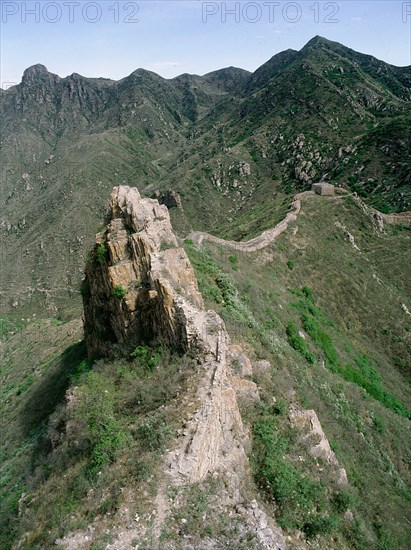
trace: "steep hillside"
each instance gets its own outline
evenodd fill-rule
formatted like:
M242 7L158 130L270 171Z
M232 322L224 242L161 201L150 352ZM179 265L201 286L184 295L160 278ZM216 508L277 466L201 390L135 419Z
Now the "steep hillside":
M26 320L18 325L3 322L2 416L8 425L2 452L2 543L3 547L42 548L56 544L64 548L260 548L315 549L368 548L409 548L409 473L411 392L409 383L411 287L407 260L411 233L403 226L385 225L358 199L349 195L330 197L306 194L301 198L301 211L271 245L256 251L241 252L210 243L199 249L188 239L180 249L172 233L166 208L150 198L142 201L136 189L114 189L108 223L97 238L83 285L86 342L90 359L86 359L77 321L67 323ZM202 300L216 312L203 310ZM188 257L197 276L201 297Z
M240 97L227 99L215 107L198 125L197 140L201 145L184 154L176 168L178 179L176 188L187 195L187 211L195 210L197 202L201 203L205 211L200 222L211 227L227 210L232 218L261 203L261 197L268 198L276 207L275 192L304 190L313 182L323 179L344 185L360 193L373 205L387 212L410 209L409 180L409 123L410 109L410 68L396 68L317 36L299 52L288 50L275 56L253 74L246 83ZM243 177L239 166L245 162L251 164L249 177ZM204 206L210 196L216 206L210 211Z

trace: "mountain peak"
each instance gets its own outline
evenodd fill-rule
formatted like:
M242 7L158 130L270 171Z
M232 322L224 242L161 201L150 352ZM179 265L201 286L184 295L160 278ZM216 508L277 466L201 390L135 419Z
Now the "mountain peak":
M24 71L22 79L22 85L31 85L37 82L43 82L54 83L59 80L58 76L54 74L49 72L45 65L40 64L36 64L31 66Z
M323 45L329 45L336 42L334 42L323 37L319 35L317 35L310 39L304 47L313 46L318 44Z
M48 71L47 67L41 64L36 64L29 67L24 71L23 78L29 78L38 75L45 74L49 74Z

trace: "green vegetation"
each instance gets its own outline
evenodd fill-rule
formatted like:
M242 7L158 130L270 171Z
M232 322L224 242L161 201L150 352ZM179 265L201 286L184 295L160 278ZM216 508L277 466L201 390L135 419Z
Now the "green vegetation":
M120 285L115 285L113 288L113 289L112 293L114 297L120 300L124 298L126 294L126 289L125 289Z
M0 340L6 340L10 336L14 335L17 332L23 329L27 324L22 320L18 320L6 317L2 317L0 320Z
M310 363L314 363L315 359L315 355L309 351L308 346L306 341L303 337L298 334L298 328L294 322L290 321L287 325L286 332L289 339L290 345L306 359Z
M50 97L61 97L58 117L52 102L38 103L37 89L24 89L24 121L15 111L17 86L2 96L4 187L4 220L15 220L7 230L0 277L5 289L0 330L2 358L0 411L3 424L0 478L0 547L11 548L26 536L22 548L50 548L58 537L99 522L109 531L125 503L140 515L152 509L161 456L180 427L188 404L180 398L197 384L195 360L156 347L138 346L127 359L88 363L82 338L81 295L86 302L91 293L86 281L80 286L84 255L98 226L115 178L125 184L178 191L184 207L169 211L178 236L205 229L229 239L247 240L274 226L287 213L292 195L307 188L304 171L312 181L323 178L346 187L383 212L410 211L411 129L409 103L410 76L408 68L397 68L319 38L299 52L287 52L270 60L252 76L233 68L205 77L186 76L168 82L151 73L132 74L115 87L103 79L78 78L84 93L82 104L67 100L66 82L50 80ZM232 340L243 344L255 365L253 377L265 406L256 410L244 403L242 413L253 434L252 467L266 506L288 531L303 530L314 548L409 549L410 481L410 320L401 304L411 307L411 282L409 256L411 233L407 227L385 224L384 230L350 197L327 198L311 197L304 201L298 220L273 245L257 253L234 255L211 244L197 250L189 239L184 244L195 270L205 302L223 316ZM254 550L259 542L241 539L241 526L220 514L219 481L180 489L175 497L177 512L161 535L166 544L191 536L186 544L200 548L205 538L215 536L217 546ZM349 489L336 488L327 464L309 457L309 444L287 422L289 404L315 409L339 462L347 471ZM33 189L22 193L20 156L16 156L15 142L35 145L37 162L23 161ZM96 269L110 262L106 243L97 246L90 259ZM354 233L359 252L334 227L337 220ZM92 548L105 548L113 534L102 532L92 541ZM54 159L37 180L38 166L53 147ZM237 173L240 162L251 162L251 174L244 178ZM39 220L43 221L38 241L32 241ZM58 319L41 319L57 309ZM249 498L256 498L256 488L252 483ZM131 115L137 100L138 116ZM118 105L124 106L119 120Z
M407 523L396 520L409 510L409 474L405 466L409 450L409 419L372 396L362 385L347 379L330 365L337 354L339 368L349 365L359 372L358 358L366 356L366 363L380 376L379 386L409 409L410 389L406 379L410 357L406 347L410 325L400 306L411 290L406 258L410 244L409 232L393 230L387 226L385 234L376 233L372 223L349 198L337 201L306 200L298 222L298 238L287 232L279 238L273 252L266 250L260 254L238 255L238 270L232 273L226 251L210 244L197 251L189 242L187 251L193 264L198 264L197 255L205 256L214 267L206 279L217 299L207 298L208 304L222 315L233 339L252 347L257 359L269 359L271 366L270 373L255 371L254 376L262 396L275 420L277 435L287 441L286 459L306 478L322 483L328 493L323 513L339 519L339 527L333 525L330 533L321 533L319 547L385 548L387 544L406 550L409 536ZM273 395L284 403L289 403L290 387L297 393L293 399L307 409L315 409L340 463L347 471L350 486L348 492L334 487L329 495L330 480L326 465L322 473L307 458L307 448L298 444L280 415L270 410ZM352 248L338 239L333 227L335 219L343 221L356 236L362 254L354 257ZM304 331L307 351L312 354L313 363L308 363L301 353L291 355L289 333L299 337L298 331ZM235 321L229 311L234 295L254 318L250 326L238 317ZM355 517L351 523L341 516L347 502ZM217 276L225 273L221 286L225 289L228 307L216 282ZM380 517L391 528L387 530L376 528ZM290 255L299 267L291 270L286 266ZM327 530L327 525L317 525L313 518L313 530ZM373 374L363 365L368 380L373 380ZM381 501L390 502L390 506L378 506ZM272 514L278 510L273 498ZM304 329L304 321L315 339ZM270 499L263 484L260 490ZM195 268L198 279L204 275ZM246 417L252 426L256 420ZM305 532L312 532L307 524Z
M348 502L340 502L341 497L339 493L334 497L338 503L335 512L328 501L326 487L321 483L312 479L286 458L289 447L287 440L280 432L277 410L262 409L253 427L253 465L256 479L263 492L269 497L274 500L278 509L278 520L280 525L288 529L303 529L309 539L319 534L330 534L339 528L341 518L336 514L345 512L348 506Z
M95 258L96 262L102 265L106 264L108 260L108 250L107 246L103 243L102 243L97 246L97 247L95 251Z
M86 423L88 433L82 437L87 438L89 447L89 464L90 472L95 476L103 467L112 463L126 440L126 433L121 421L115 416L116 388L113 380L107 380L106 375L98 372L90 371L81 388L81 403L74 409L73 420L79 424Z
M25 435L20 433L20 428L11 423L8 430L16 429L13 439L7 434L8 447L3 457L1 484L2 514L0 544L2 548L8 548L22 537L25 531L31 530L28 544L33 548L48 547L54 544L55 539L65 535L68 531L83 528L98 516L115 513L120 504L122 488L127 485L138 496L135 500L136 512L143 513L147 504L143 491L153 493L157 480L158 457L176 431L184 406L178 399L180 392L184 390L187 378L195 374L195 361L186 356L176 355L160 348L137 347L129 361L100 361L93 365L84 358L84 345L74 346L55 359L55 367L49 364L40 380L34 379L31 395L14 397L14 408L26 415ZM27 511L17 522L18 504L22 493L28 491L31 496L23 503ZM65 401L66 389L71 393L71 405L67 407ZM13 355L14 368L22 369ZM11 412L6 408L4 412L9 419Z
M162 352L161 348L153 349L147 346L140 345L135 348L130 354L131 359L137 359L140 366L145 370L153 370L158 366L160 361L162 357Z
M231 255L228 258L229 262L231 263L233 271L238 269L238 260L237 256Z
M85 359L79 363L75 365L73 370L69 376L69 377L71 384L75 385L79 383L85 375L89 372L92 367L92 363L89 360Z
M335 345L332 337L322 326L331 324L314 304L313 292L308 287L304 287L301 292L305 299L291 305L302 313L301 318L303 329L310 337L322 354L326 365L330 370L338 374L348 381L360 386L371 396L388 408L405 417L410 418L410 412L404 404L397 398L382 388L382 380L370 359L365 355L353 355L354 362L344 365ZM296 325L292 322L287 325L287 332L292 346L310 362L314 361L314 356L308 352L307 344L303 338L299 337Z

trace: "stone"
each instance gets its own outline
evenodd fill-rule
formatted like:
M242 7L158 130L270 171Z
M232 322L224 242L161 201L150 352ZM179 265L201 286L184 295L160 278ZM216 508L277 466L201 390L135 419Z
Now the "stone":
M325 461L333 471L336 482L340 487L346 487L348 484L348 477L345 469L341 467L334 452L331 449L328 439L314 410L304 410L295 405L291 405L288 416L291 427L300 429L303 433L301 440L309 442L311 440L317 443L310 447L310 454L315 458L319 458Z
M322 196L334 196L335 192L335 188L334 185L325 183L316 183L312 185L312 190L316 193Z
M158 200L159 204L164 204L168 208L182 208L181 198L176 191L170 190L163 192L156 190L153 194L151 198Z
M251 174L251 168L250 164L244 162L240 164L239 170L239 174L242 176L247 176Z
M269 361L265 360L260 360L255 363L255 367L259 369L264 370L270 371L271 367L271 365Z
M198 377L194 391L183 397L189 413L184 419L175 441L166 452L164 459L164 471L169 481L166 485L179 486L202 482L210 476L220 480L225 493L221 493L221 511L245 501L241 494L243 479L250 473L246 450L250 447L250 439L241 417L238 403L241 398L259 399L257 385L251 380L252 364L244 350L237 344L231 344L223 320L213 311L205 311L192 266L183 249L179 247L173 233L167 208L154 199L143 199L136 188L121 186L113 189L110 202L110 219L105 231L97 235L93 258L88 262L84 284L84 325L87 349L90 357L109 357L118 353L125 354L141 342L159 341L169 347L194 354L198 363ZM256 531L262 548L272 549L285 548L284 536L273 520L262 511L256 501L252 501L253 515L246 513L246 529L252 532ZM164 489L159 488L155 501L155 510L146 521L154 516L153 536L157 540L172 505L165 497ZM107 550L129 548L135 533L131 528L119 531L115 542L107 546ZM113 296L114 286L122 286L125 295ZM106 247L106 254L97 256L96 252L100 246Z

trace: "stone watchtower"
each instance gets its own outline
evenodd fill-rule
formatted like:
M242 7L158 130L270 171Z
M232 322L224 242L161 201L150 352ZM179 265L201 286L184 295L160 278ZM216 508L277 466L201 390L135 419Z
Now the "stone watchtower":
M334 196L335 192L335 188L334 185L326 183L315 183L317 184L313 184L312 189L314 191L318 194L322 196Z

